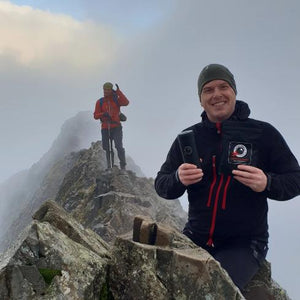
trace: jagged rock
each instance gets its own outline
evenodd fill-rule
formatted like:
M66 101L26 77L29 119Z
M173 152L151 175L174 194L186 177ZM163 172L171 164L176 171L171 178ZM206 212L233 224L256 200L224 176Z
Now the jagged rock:
M6 235L7 240L0 245L4 250L6 245L11 244L21 230L29 224L32 215L46 199L54 199L77 218L84 226L89 227L95 231L107 241L112 241L117 234L122 234L131 229L134 215L140 214L147 215L156 220L169 222L177 227L182 228L185 222L187 215L182 208L179 201L167 201L157 196L153 186L153 179L142 177L137 177L135 173L128 169L123 175L116 166L109 172L105 171L106 165L106 158L100 141L91 144L91 148L71 153L55 163L44 178L40 186L32 196L31 201L24 203L20 200L19 206L23 208L10 213L11 219L15 219Z
M53 202L47 202L35 215L35 219L27 229L25 238L1 259L0 280L0 299L99 299L102 287L106 285L109 258L108 245L96 234L92 231L84 228L74 219L67 215L65 211Z
M193 248L200 248L184 235L178 232L175 228L168 226L164 226L163 224L155 222L148 217L142 216L137 216L134 218L133 229L133 241L145 244L153 245L172 248L180 249Z
M281 287L279 285L276 281L271 278L271 265L268 261L264 261L259 271L245 288L244 294L246 299L255 300L291 300L288 295L286 291Z
M37 163L33 164L29 170L24 170L13 176L0 185L0 253L4 251L16 238L19 232L30 223L32 214L37 210L44 201L55 198L66 173L70 171L74 166L82 149L89 148L92 142L99 140L101 136L100 127L93 118L91 111L82 111L66 121L62 126L61 131L48 151L41 158ZM98 147L96 155L97 167L100 171L106 169L106 162L105 153L102 147ZM141 170L128 155L127 157L127 167L139 176L144 176ZM99 141L97 145L102 145Z
M76 221L54 202L48 201L34 215L35 219L27 230L26 237L2 267L0 273L0 299L99 299L104 287L108 287L114 299L202 299L198 296L205 295L211 297L215 295L225 295L219 298L203 298L204 299L242 299L237 288L233 285L227 274L221 269L219 264L205 251L193 244L189 239L172 229L168 229L168 233L172 233L173 239L181 243L171 243L175 248L165 248L145 245L122 238L117 238L114 244L112 252L109 254L107 245L91 231L85 229ZM49 285L45 281L42 270L50 270L58 272Z
M145 248L142 250L138 247L134 245L129 245L127 241L119 239L116 245L118 245L112 258L124 256L124 260L130 269L131 278L122 279L126 282L118 284L116 279L111 285L120 289L120 286L126 286L126 289L136 291L136 287L127 287L135 280L134 278L138 273L141 278L142 285L150 281L147 277L150 274L141 274L138 268L151 270L152 276L157 277L156 280L164 282L163 286L169 291L171 286L176 286L178 295L171 289L172 293L164 298L154 298L157 299L239 299L256 300L290 300L286 291L279 286L271 277L271 264L265 260L258 272L246 287L243 293L242 299L240 293L232 294L231 287L235 291L236 287L227 274L209 253L195 245L192 241L175 229L167 225L155 222L148 217L141 216L137 216L134 221L133 232L133 241L149 245L153 245L160 248ZM174 275L174 269L177 273L178 266L177 258L183 255L184 259L179 258L178 260L187 261L185 268ZM122 269L118 264L123 261L119 259L115 261L115 269L116 277L124 278L121 271ZM174 282L181 276L186 276L191 279L181 286L182 282ZM209 284L214 275L210 273L218 274L217 285L214 277L215 286ZM226 288L222 287L222 293L216 288L225 283ZM155 299L144 295L138 295L144 299ZM138 258L130 258L131 253L137 254ZM140 255L149 258L141 262ZM209 267L210 260L214 261L212 264L213 268ZM166 273L161 274L160 269L166 270ZM206 278L204 283L200 280L203 276ZM161 248L165 248L162 256L161 252ZM208 283L211 288L204 288ZM169 264L174 265L175 259L175 267L172 268ZM230 282L230 289L226 286ZM209 276L203 274L208 272ZM214 267L216 262L218 267ZM145 255L141 252L147 252ZM201 283L198 288L199 281ZM138 289L138 293L142 292ZM164 290L160 293L164 294ZM137 260L137 267L135 264ZM189 263L191 266L187 267ZM225 272L227 276L223 274Z
M220 265L208 252L197 246L185 236L175 229L165 224L154 222L148 217L137 216L134 223L135 229L132 235L141 242L132 241L130 237L117 237L112 248L95 233L79 224L75 219L56 203L48 200L35 214L31 224L24 233L24 238L1 258L0 271L0 299L45 299L70 299L74 300L85 299L107 299L116 300L129 299L173 300L177 299L204 300L210 299L225 300L249 299L254 300L278 300L289 299L275 286L276 292L265 293L272 283L270 275L270 268L263 269L250 284L248 292L254 287L259 287L259 291L244 298L239 289L235 286L225 270ZM263 290L265 298L257 297ZM143 244L143 240L147 243L151 240L153 245Z
M242 299L240 293L232 283L226 272L220 266L208 253L198 247L178 231L184 226L187 217L178 200L167 201L156 194L153 185L153 179L136 176L136 172L128 170L124 172L115 167L108 172L105 168L105 155L100 142L92 143L90 148L70 153L63 157L70 149L79 147L78 139L62 135L54 144L56 146L36 165L28 172L17 175L21 191L9 191L13 196L13 207L16 211L5 211L10 219L6 224L8 218L1 220L5 226L12 223L9 238L15 239L16 233L22 231L20 238L0 259L0 299L99 299L100 296L110 300L113 292L115 299L139 299L201 299L198 295L203 295L204 299ZM259 300L255 297L268 288L270 292L265 299L288 300L286 293L271 280L270 268L260 270L264 274L256 277L246 289L250 299ZM66 127L71 131L76 130L71 121ZM26 192L21 189L27 185L32 189ZM15 185L13 179L9 185L11 190ZM132 223L139 231L132 232ZM34 215L34 222L30 216L40 207ZM56 202L48 201L42 205L50 197ZM140 217L134 222L135 216L148 216ZM30 225L23 231L24 227L31 221ZM70 145L64 141L72 141ZM112 246L114 251L108 251ZM53 157L59 158L56 162ZM134 241L130 240L133 234Z
M76 242L80 244L101 256L107 256L108 245L96 234L88 228L85 228L62 209L58 204L53 201L46 201L40 208L33 216L33 218L41 222L47 222L59 230L71 239Z
M133 219L137 215L147 215L153 220L169 224L178 229L182 229L186 221L187 215L181 206L179 200L167 201L159 197L156 193L153 186L153 179L137 177L132 171L121 171L116 167L108 171L100 169L96 160L102 145L98 142L92 145L90 149L81 151L74 166L66 175L57 194L55 201L64 207L75 218L85 226L90 228L96 232L107 242L112 242L117 235L125 234L132 230Z
M234 284L228 275L226 271L222 269L220 265L208 252L197 246L183 234L168 226L156 223L147 218L138 217L134 225L139 233L133 232L134 238L138 238L142 242L152 240L153 246L131 241L120 237L116 239L112 253L112 260L110 270L110 279L109 283L112 293L116 299L150 299L162 300L171 299L204 299L233 300L244 299L238 288ZM152 228L155 223L156 227L154 237L149 237L154 234Z

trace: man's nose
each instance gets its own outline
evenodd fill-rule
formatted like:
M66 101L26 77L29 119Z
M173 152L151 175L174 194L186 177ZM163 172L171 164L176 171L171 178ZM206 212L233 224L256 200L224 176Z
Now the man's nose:
M222 91L218 88L215 88L213 92L213 96L214 98L219 97L222 95L221 92Z

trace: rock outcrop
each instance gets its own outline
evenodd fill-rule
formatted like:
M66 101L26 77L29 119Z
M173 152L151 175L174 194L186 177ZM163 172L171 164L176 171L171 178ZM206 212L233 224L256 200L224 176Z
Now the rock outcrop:
M11 247L0 258L0 299L154 299L236 299L249 299L288 300L288 295L271 280L270 266L267 262L249 285L243 296L220 265L204 250L196 246L180 232L186 222L187 214L182 208L178 199L170 201L160 198L156 193L153 186L153 179L143 177L132 161L128 159L129 170L122 171L115 167L106 171L105 156L100 141L92 143L89 149L81 149L81 139L69 137L70 132L76 131L76 134L84 135L84 121L79 129L70 121L65 126L60 136L40 162L28 171L20 173L11 179L7 193L0 192L1 197L7 196L11 205L0 225L10 226L7 232L6 241ZM14 184L14 179L18 179L18 185Z
M85 229L82 225L68 215L63 209L53 202L46 202L34 216L35 220L28 227L25 232L25 236L19 241L19 243L9 250L1 260L0 283L0 299L98 299L101 293L101 289L106 287L108 264L110 257L107 244L95 233L89 229Z
M27 229L24 236L15 247L10 249L5 258L1 257L0 274L0 298L5 300L10 299L73 299L116 299L132 300L139 299L159 300L176 299L214 299L221 300L256 299L285 300L289 299L284 291L272 283L267 269L267 278L257 276L249 286L249 295L245 298L231 280L225 270L204 250L198 247L174 228L164 224L154 222L148 218L139 217L134 221L135 227L134 238L141 241L134 241L130 236L124 237L118 236L111 247L93 231L85 228L56 203L48 200L34 215L34 220ZM142 240L147 241L152 240L152 245L142 243ZM262 293L264 298L260 298L261 293L257 293L257 286ZM152 239L148 235L153 235Z
M38 162L33 165L30 169L19 172L0 185L0 253L4 251L13 241L22 228L29 224L32 215L40 206L45 200L55 198L65 176L75 165L79 154L82 149L89 148L92 142L100 139L101 137L99 126L92 117L92 112L87 111L79 113L65 122L62 127L60 133L53 143L49 150L41 158ZM102 149L98 149L99 151L94 154L98 157L93 161L97 163L99 170L103 170L106 166L105 161L105 154ZM139 176L143 176L141 169L137 166L131 158L127 155L127 167Z
M136 216L133 227L133 241L139 242L145 244L150 244L155 246L162 247L166 250L174 250L171 255L164 257L170 259L163 259L157 260L157 264L151 262L151 266L156 265L161 269L161 264L165 264L165 268L169 272L159 278L169 278L167 274L171 274L171 280L177 288L182 285L182 281L176 282L184 274L191 278L187 282L183 279L184 285L178 289L178 293L184 291L182 296L175 297L171 296L167 299L240 299L255 300L290 300L285 290L280 287L271 277L271 264L265 260L258 272L244 289L242 299L240 293L236 293L236 288L234 284L228 276L226 271L221 268L219 263L214 260L206 251L198 247L194 244L186 237L173 228L163 224L159 224L148 218ZM189 258L184 257L185 267L181 268L177 266L172 268L175 250L175 260L178 255L178 250L183 254ZM172 274L180 268L180 273ZM168 281L168 291L170 288L170 282ZM211 288L204 288L207 284ZM200 286L196 285L201 281ZM159 255L155 255L155 260ZM189 262L193 262L191 267ZM212 289L211 284L215 286ZM228 288L228 281L230 284Z
M81 151L78 156L73 168L67 173L56 196L55 201L68 211L73 216L84 225L92 229L108 242L111 242L117 235L124 234L132 230L133 219L137 215L143 215L151 217L154 220L161 222L168 223L178 229L182 229L188 216L181 206L179 200L167 201L159 197L156 193L153 186L153 180L142 177L137 177L133 172L129 171L124 172L115 167L108 172L104 170L98 160L102 150L100 142L92 144L90 149Z

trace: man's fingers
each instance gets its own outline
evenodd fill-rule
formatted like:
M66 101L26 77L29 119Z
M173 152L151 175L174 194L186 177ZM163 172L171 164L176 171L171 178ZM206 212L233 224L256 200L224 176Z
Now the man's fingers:
M255 167L250 166L246 165L239 165L237 170L233 170L232 173L235 179L241 183L249 187L254 191L258 192L262 192L266 187L267 183L267 178L263 171L262 170Z
M178 175L181 182L186 186L192 184L199 182L202 178L203 177L203 173L201 169L197 168L197 166L190 164L185 163L181 165L178 170Z
M243 178L253 178L255 175L252 173L246 172L244 171L234 170L233 169L232 174L235 176Z
M197 169L197 166L193 164L185 163L181 165L179 169L183 170L192 169Z
M243 165L238 165L237 168L237 170L240 170L246 172L253 173L257 173L260 169L257 168L249 165L245 165L241 164Z
M253 180L239 176L234 176L235 179L242 183L246 185L251 185L253 182Z
M203 174L202 170L197 168L192 168L194 169L183 169L179 170L179 175L186 177L190 177L194 178L202 176Z

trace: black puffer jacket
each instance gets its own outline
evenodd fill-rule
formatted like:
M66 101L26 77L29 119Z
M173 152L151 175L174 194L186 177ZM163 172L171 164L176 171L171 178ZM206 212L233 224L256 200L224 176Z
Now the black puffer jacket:
M158 194L167 199L172 199L181 197L187 189L189 205L189 217L184 232L194 240L198 245L204 246L221 245L230 241L250 241L254 239L268 242L268 228L267 217L268 207L267 198L278 200L288 200L300 194L300 167L281 134L272 126L268 123L248 118L250 113L248 105L241 101L237 101L235 111L230 119L219 124L212 123L208 120L205 111L202 115L202 122L186 129L194 131L199 156L202 160L203 178L199 183L186 187L177 180L176 173L177 169L183 162L178 140L175 140L162 167L155 180L155 187ZM232 178L231 171L243 159L235 161L236 149L241 144L247 153L244 158L247 163L263 170L268 175L268 184L266 190L260 193L254 191Z

